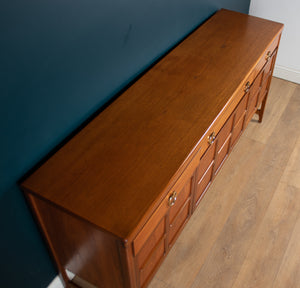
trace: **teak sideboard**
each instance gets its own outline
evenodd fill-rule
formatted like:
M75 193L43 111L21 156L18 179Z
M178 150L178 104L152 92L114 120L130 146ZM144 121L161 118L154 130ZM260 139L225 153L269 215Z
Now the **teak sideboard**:
M21 183L22 187L47 243L65 286L84 286L88 283L97 287L113 288L121 287L128 288L146 287L196 208L231 151L254 114L258 114L258 122L262 121L273 69L283 25L278 23L222 9L214 15L159 61L69 141Z

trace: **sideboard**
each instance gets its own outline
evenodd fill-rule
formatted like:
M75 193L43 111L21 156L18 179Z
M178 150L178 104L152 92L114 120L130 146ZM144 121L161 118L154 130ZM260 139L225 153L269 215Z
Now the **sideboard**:
M78 287L129 288L146 287L173 244L205 194L254 114L258 114L258 122L262 121L272 74L283 25L278 23L223 9L216 13L156 63L115 100L21 183L22 188L66 287Z

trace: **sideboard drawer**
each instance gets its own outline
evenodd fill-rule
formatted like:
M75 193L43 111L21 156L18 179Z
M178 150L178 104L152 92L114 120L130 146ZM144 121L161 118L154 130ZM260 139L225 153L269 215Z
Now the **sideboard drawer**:
M264 73L260 72L253 83L251 87L249 93L250 91L250 95L257 95L259 92L261 86L262 76L263 78L263 74Z
M206 171L207 171L208 167L211 166L211 165L214 160L215 152L215 148L216 146L214 142L213 144L209 146L205 153L204 153L200 159L199 164L197 168L196 177L196 181L197 183L201 181L201 179Z
M168 223L172 223L172 222L180 210L191 197L192 187L192 176L194 172L193 165L190 165L179 178L170 190L168 194L164 199L159 206L152 215L139 233L138 233L133 242L133 246L134 256L138 255L139 251L145 248L142 246L147 246L146 242L151 238L153 233L155 233L155 230L159 223L165 223L165 218L168 217ZM165 229L165 233L167 233L167 229Z
M165 234L165 218L163 218L145 242L143 246L140 250L137 255L137 259L138 267L141 268L144 264L149 256L160 241L164 238Z
M261 91L258 98L258 105L259 107L266 94L268 89L267 88L269 87L267 87L269 83L267 82L269 82L269 78L265 78L265 79L262 83Z
M168 234L169 241L169 245L172 243L180 229L184 224L189 217L191 213L191 209L190 204L191 200L192 182L192 175L187 179L189 180L184 180L184 176L181 181L185 181L184 187L180 189L182 190L178 192L177 191L176 201L174 201L174 205L170 207L169 216L169 236ZM172 198L174 193L176 193L177 189L175 185L172 193L170 197Z
M261 71L268 61L270 61L270 56L273 55L279 43L280 35L278 35L269 45L265 50L263 54L258 61L255 67L245 81L241 91L239 92L243 92L246 91L247 93L247 87L249 84L249 88L250 87L257 77L258 75Z
M168 194L135 238L133 242L133 249L138 275L141 288L146 283L148 278L155 270L157 265L165 254L183 226L190 216L191 212L191 201L192 181L193 173L189 174L191 169L189 167L179 178L170 190ZM169 239L167 244L166 239Z
M169 233L169 246L172 245L176 237L183 226L188 219L190 215L190 205L191 201L190 200L185 203L185 204L180 210L179 212L170 224Z
M212 161L200 179L196 184L195 194L194 199L194 208L196 208L200 202L201 198L205 195L204 194L209 187L211 183L213 176L213 158Z
M277 35L277 37L275 37L275 38L265 51L264 56L265 61L269 61L271 57L269 56L274 55L274 53L279 44L279 40L281 35Z
M263 68L269 60L270 56L270 55L274 54L274 52L276 49L279 43L280 37L280 35L277 35L274 39L268 46L265 50L263 54L259 60L253 72L252 73L253 75L252 82L254 78L255 79L258 74Z
M232 114L221 129L217 136L216 140L217 146L217 152L220 152L223 146L227 139L230 135L232 127L233 118L233 114Z
M236 143L238 139L242 132L244 124L245 114L245 112L239 119L237 123L235 122L232 133L231 142L231 147L233 147Z
M177 215L182 207L183 207L185 203L188 199L190 195L191 191L191 181L187 181L187 182L180 192L176 192L176 187L173 191L177 193L176 200L174 204L170 209L169 218L171 225L174 219Z
M160 263L163 258L165 254L165 243L164 239L162 239L151 254L149 256L144 264L139 270L139 283L141 288L145 287L145 285L149 279L156 269L157 265Z
M215 153L216 143L215 145L215 142L210 145L206 151L202 156L200 159L198 166L195 173L196 186L193 206L196 207L200 201L204 193L208 188L211 182L213 175L213 168Z
M263 82L266 81L269 76L271 70L272 62L272 58L269 58L271 59L267 62L265 68L264 66L263 75L263 80L262 80Z
M261 71L255 80L248 93L248 101L247 108L246 123L248 123L250 121L254 114L257 108L258 95L259 95L261 88L261 83L263 74Z
M215 175L216 175L221 167L228 154L230 145L230 136L229 134L225 141L221 147L219 151L217 151L215 162L214 176Z
M139 233L133 242L133 247L134 255L137 255L148 240L148 239L152 237L157 238L155 232L156 227L161 223L164 223L160 225L165 225L165 216L167 212L168 208L166 201L163 201L161 205L159 207L151 217L143 228ZM148 248L145 249L149 250ZM150 250L149 253L151 252Z
M234 121L231 138L231 142L230 149L234 148L233 147L236 143L244 128L245 117L247 108L247 104L249 93L248 93L243 96L243 97L236 108L233 114L234 114Z
M234 127L235 127L244 115L247 108L247 96L243 96L243 97L239 103L234 113Z
M256 105L258 97L258 93L254 94L253 93L249 93L248 96L247 114L247 122L246 120L247 124L252 118L254 114L256 109Z
M216 143L216 150L215 163L214 174L216 174L221 166L221 165L225 159L228 153L229 149L230 138L232 129L233 121L233 113L226 122L222 128L217 136Z

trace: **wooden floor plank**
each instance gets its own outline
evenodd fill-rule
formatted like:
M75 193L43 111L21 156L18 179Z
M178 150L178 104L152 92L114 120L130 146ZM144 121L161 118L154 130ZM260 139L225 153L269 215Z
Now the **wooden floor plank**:
M198 274L192 286L193 288L200 287L231 287L235 280L245 259L249 248L256 233L275 190L277 185L275 180L271 186L267 181L262 178L258 179L253 178L248 182L249 186L243 192L239 200L236 204L223 230ZM272 178L279 179L282 173L279 169L265 166L265 175L268 179Z
M291 156L291 152L295 149L296 143L300 134L299 135L300 127L300 86L298 85L290 99L283 114L281 116L276 125L266 146L264 154L264 161L271 166L274 166L280 168L285 168L287 164L287 160ZM257 124L258 128L257 129L261 128L261 133L265 135L266 139L268 139L268 132L264 126ZM273 121L272 119L268 121ZM247 135L242 135L247 137Z
M295 148L290 158L284 173L283 176L282 181L294 186L300 188L300 133L297 131L294 132L299 134L298 140L295 146Z
M297 220L300 207L300 189L290 186L285 183L280 183L274 195L263 220L251 246L248 251L247 256L243 264L240 272L232 288L261 288L270 287L274 280L278 271L285 252L285 247L287 247Z
M276 278L273 283L273 288L280 288L284 287L293 288L300 288L300 214L299 212L297 221L291 238L285 254L283 260Z
M255 115L245 131L245 135L255 140L266 144L274 130L281 116L285 110L287 105L297 86L297 84L273 77L271 84L269 96L267 100L267 109L265 110L263 122L258 125L257 121L258 119L258 115Z
M159 279L157 278L159 277L154 277L152 281L151 282L151 287L160 288L174 288L172 287Z

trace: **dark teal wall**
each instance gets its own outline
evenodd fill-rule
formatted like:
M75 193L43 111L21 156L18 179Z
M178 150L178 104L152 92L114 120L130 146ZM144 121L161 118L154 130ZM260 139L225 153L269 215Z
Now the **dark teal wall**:
M16 183L21 176L31 168L70 133L128 83L193 29L221 7L247 13L250 0L126 0L43 0L2 0L0 6L0 126L1 130L0 151L0 230L0 252L1 258L0 287L46 287L56 274L53 266L21 193Z

